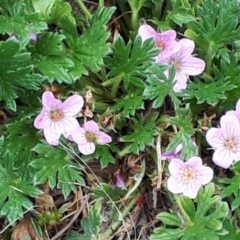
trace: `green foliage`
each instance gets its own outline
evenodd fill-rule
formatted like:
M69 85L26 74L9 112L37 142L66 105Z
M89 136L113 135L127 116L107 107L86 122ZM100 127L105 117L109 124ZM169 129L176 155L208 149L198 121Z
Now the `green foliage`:
M153 103L153 108L157 108L162 106L167 95L169 95L173 96L173 91L172 93L173 85L173 78L170 77L168 80L164 73L164 72L167 68L167 66L166 65L162 65L158 63L155 63L150 66L147 71L148 75L147 76L147 85L144 90L143 95L145 99L154 100ZM173 66L170 71L174 71ZM173 100L176 99L174 96Z
M100 199L106 201L112 200L113 201L118 201L120 197L126 196L127 190L119 188L120 187L113 187L107 184L103 183L101 183L101 187L96 187L92 189L93 194L93 198L98 199Z
M140 89L144 87L144 84L141 76L145 76L147 68L150 66L151 62L150 60L159 53L159 49L154 49L154 43L153 39L149 39L142 43L141 39L138 35L133 42L129 41L126 45L123 38L119 37L115 43L112 50L112 56L108 56L104 59L107 66L110 70L109 77L117 76L121 76L124 81L124 86L126 90L131 85Z
M78 164L72 162L68 153L64 150L60 148L56 148L51 146L47 144L40 143L31 150L36 153L36 157L30 164L33 169L37 172L34 175L34 184L42 184L47 182L51 188L57 187L61 189L65 198L69 195L71 191L76 191L75 183L85 184L80 171L81 171L82 167Z
M181 207L182 205L181 213L176 214L175 212L168 213L164 212L159 214L158 218L163 222L164 226L156 229L150 239L155 240L159 239L164 240L206 240L211 239L216 240L220 240L220 236L224 236L228 234L228 231L224 229L223 223L223 219L227 216L228 212L228 206L226 202L222 202L219 196L214 196L214 184L211 183L204 188L200 190L196 204L191 200L185 197L181 196L176 196L180 201Z
M218 81L215 81L208 84L203 82L199 80L192 82L191 81L188 85L188 89L181 94L181 97L182 95L184 99L189 99L196 98L198 104L206 103L214 106L219 103L219 101L227 99L226 93L231 90L236 88L236 86L229 81L225 79L221 78L223 79L218 79Z
M102 222L101 213L101 209L99 202L94 205L94 206L90 208L89 215L81 220L81 225L83 229L84 233L85 234L79 234L79 233L75 231L71 231L69 235L69 236L66 237L65 240L80 240L78 239L85 240L90 240L97 239L97 237L96 237L99 230L99 227Z
M136 94L132 93L120 99L116 99L116 105L113 106L112 109L114 112L116 111L120 112L120 116L123 117L129 118L131 116L129 115L134 115L137 109L144 109L144 97Z
M32 186L30 182L22 180L20 176L12 170L11 164L5 166L0 163L0 179L1 177L0 186L0 216L5 216L11 223L15 222L18 218L22 217L25 210L29 210L34 207L32 203L28 197L29 196L33 197L39 195L43 192L36 187Z
M192 30L196 32L202 39L206 40L212 44L217 44L217 45L221 44L230 43L230 44L234 41L240 39L240 31L238 27L237 29L238 23L238 19L239 15L238 10L238 1L226 0L217 1L213 0L207 0L203 2L202 7L199 7L197 11L197 17L201 21L195 21L190 23Z
M240 236L240 231L237 227L235 220L232 219L228 217L228 218L225 219L223 223L223 226L226 231L228 231L228 234L223 236L220 236L220 239L223 240L238 240Z
M66 43L68 47L67 52L67 56L74 64L70 71L70 73L74 79L79 78L83 74L88 75L88 70L96 72L100 69L103 62L103 58L108 54L110 50L109 46L106 42L109 36L109 33L106 29L106 25L111 17L115 9L114 6L110 8L99 8L94 14L89 27L81 36L78 36L76 24L72 22L68 18L64 18L61 22L60 25L62 29L62 33L66 36Z
M145 149L147 145L152 145L154 142L155 137L158 133L155 124L156 116L151 117L149 118L145 118L141 115L139 115L138 120L135 118L131 118L129 124L131 125L132 129L132 133L129 134L122 137L121 137L120 141L128 143L130 143L127 147L123 152L125 154L129 152L132 153L139 154L139 152Z
M20 47L20 43L14 38L11 38L4 42L0 42L0 100L4 100L6 103L8 108L13 111L16 111L16 104L15 99L19 96L22 89L23 88L27 90L37 90L44 79L42 75L32 73L34 67L30 63L30 52L23 52Z
M231 209L233 210L237 209L240 205L240 176L238 175L236 175L231 178L228 178L220 179L219 182L224 183L224 187L221 192L221 196L223 197L227 197L234 196L234 200L231 203Z
M192 137L194 133L194 130L192 126L192 122L189 110L187 109L179 109L177 110L176 111L176 117L173 117L169 119L169 123L175 126L179 129L178 133L174 136L167 148L165 152L173 152L176 148L178 144L182 143L183 145L183 149L181 152L181 158L186 160L193 156L197 154L197 149L193 145L192 141Z

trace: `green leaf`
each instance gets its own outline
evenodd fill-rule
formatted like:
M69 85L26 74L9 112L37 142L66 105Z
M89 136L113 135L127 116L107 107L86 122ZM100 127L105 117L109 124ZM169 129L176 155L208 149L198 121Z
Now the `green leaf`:
M32 74L33 66L30 65L30 53L21 53L19 44L17 40L13 38L11 38L4 42L0 42L0 100L6 101L7 107L13 111L16 111L16 107L15 100L18 96L18 92L23 88L30 90L37 90L45 78L38 74Z
M163 212L157 215L158 220L159 219L165 224L167 225L180 227L182 224L182 223L177 214L178 213L173 212L169 213L165 212Z
M148 69L147 85L144 90L143 95L145 99L154 100L153 103L153 108L158 108L162 106L167 95L168 95L172 92L173 86L173 85L172 81L168 80L163 72L166 70L167 66L159 64L160 63L156 63L151 65Z
M113 201L118 201L120 197L126 196L127 190L116 187L113 187L105 183L101 183L101 185L100 187L96 187L92 188L93 196L93 198L108 201L111 199Z
M107 66L110 70L109 77L118 76L122 76L124 83L124 87L127 88L131 85L140 88L144 88L144 83L142 79L143 76L146 76L146 72L152 61L154 56L158 55L159 51L158 49L154 49L154 43L153 39L148 39L143 44L139 35L133 41L129 41L126 45L123 38L119 37L115 43L112 50L113 54L112 57L109 56L105 58L105 62Z
M169 119L169 123L176 126L179 130L178 132L173 138L168 146L166 150L166 152L173 152L176 148L178 144L182 143L183 145L183 149L181 153L181 158L186 160L193 156L197 154L197 150L195 146L193 145L192 141L192 137L194 133L194 128L193 130L192 123L190 113L188 109L179 109L177 110L176 111L176 117L173 117Z
M14 33L18 36L19 36L22 41L27 43L30 39L30 33L34 33L37 34L47 29L47 24L41 20L37 13L34 13L28 10L28 4L24 4L23 2L9 1L5 1L5 5L4 3L1 10L0 21L0 33L7 34L11 35L10 34Z
M185 216L181 214L181 211L173 217L174 221L164 218L163 219L165 226L155 229L154 233L150 239L164 239L169 240L173 239L184 240L206 240L210 239L219 240L220 236L227 235L228 231L223 228L223 221L227 216L229 211L228 206L226 202L222 202L219 196L213 196L215 191L214 184L210 183L203 188L201 188L198 194L198 198L194 201L185 197L181 197L180 201L183 205L184 210L191 218L190 222L185 220ZM162 213L159 215L165 216L169 216L169 213ZM176 224L174 229L174 222L179 222L180 226ZM196 212L194 206L196 203Z
M35 161L34 159L30 164L33 169L36 169L36 173L34 175L34 184L42 184L47 182L52 189L56 186L61 189L65 198L72 192L76 190L75 183L85 184L80 171L81 171L82 167L78 164L71 162L69 154L65 150L51 146L47 144L40 143L31 150L37 154Z
M66 43L69 49L67 54L68 58L74 62L74 67L70 71L70 72L74 79L79 78L83 74L88 75L88 69L91 69L91 71L96 72L100 69L103 62L103 57L105 57L110 51L109 45L106 42L109 36L109 33L106 29L106 25L111 17L115 9L114 6L110 8L99 8L94 14L89 27L79 38L76 34L76 27L70 20L66 19L63 20L62 23L63 32L66 37Z
M231 83L229 80L225 79L217 79L215 82L207 83L197 80L188 84L188 89L184 91L181 95L185 99L189 99L196 98L198 104L206 103L214 106L219 103L220 99L221 100L227 99L226 92L231 91L231 90L236 88L237 86Z
M120 99L116 99L116 106L115 104L112 108L112 111L119 111L121 117L127 117L127 119L130 115L134 115L137 109L144 109L144 103L142 94L141 96L133 93L129 96L125 96L125 97Z
M28 196L36 196L42 194L42 191L36 187L32 186L28 181L23 181L15 174L11 168L5 168L4 165L0 164L0 178L2 179L0 183L0 205L1 207L0 212L0 216L6 216L11 223L15 222L18 218L22 217L25 210L30 210L33 206L32 202L29 200Z
M206 40L212 44L221 44L230 43L230 44L234 41L238 40L240 37L240 30L238 27L238 2L230 0L224 0L217 2L213 0L207 0L203 2L202 7L198 7L196 19L201 19L201 21L195 21L190 23L191 29L200 35L201 38Z
M140 114L138 122L136 119L131 119L133 124L132 126L133 132L130 134L121 137L120 141L130 143L129 148L128 146L128 151L132 153L139 154L139 150L140 151L144 150L147 145L150 145L154 143L154 139L158 132L157 131L155 124L155 119L144 119Z
M229 232L225 235L220 237L221 240L238 240L240 236L240 231L236 224L235 220L231 218L229 218L229 217L224 220L223 225L225 230Z

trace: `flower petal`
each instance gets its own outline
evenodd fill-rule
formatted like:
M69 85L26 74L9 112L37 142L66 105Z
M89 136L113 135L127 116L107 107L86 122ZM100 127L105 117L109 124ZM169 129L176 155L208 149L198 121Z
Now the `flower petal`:
M43 107L39 115L35 118L34 123L34 127L38 129L43 129L45 126L45 122L43 121L45 114L46 116L46 111L44 107Z
M179 43L181 47L181 51L183 52L187 52L190 56L194 50L195 46L194 40L193 42L192 40L185 38L181 39L178 43Z
M156 32L152 27L146 24L143 25L139 27L141 28L138 29L138 33L141 37L143 42L147 40L149 38L155 38Z
M86 131L84 128L78 127L78 128L74 130L71 134L71 138L74 139L72 140L78 144L86 144L87 142L86 135L85 137Z
M186 184L184 184L184 182L179 178L173 177L175 176L170 176L167 181L167 187L169 191L175 194L182 193L186 188Z
M105 133L101 131L98 133L97 134L97 143L100 144L106 144L112 142L112 138L108 135Z
M163 154L162 152L161 159L162 160L170 160L176 157L176 154L173 152L164 152Z
M223 146L224 144L224 140L223 138L221 129L217 128L210 128L207 133L206 135L206 139L209 144L210 145L214 148L218 148Z
M49 111L53 110L54 109L60 109L62 105L62 102L54 97L53 93L49 91L45 91L42 96L42 103L46 110Z
M205 63L202 59L194 57L189 57L187 61L188 62L182 62L181 69L184 73L191 76L195 76L200 74L204 71L205 67Z
M62 131L61 130L61 125L57 124L52 124L49 126L44 128L44 135L46 139L46 140L50 145L57 146L59 143L59 139Z
M200 183L196 181L192 181L192 182L187 185L187 186L183 191L183 195L184 195L192 199L196 198L197 195L200 187L201 187L201 184Z
M185 161L185 166L190 166L194 168L195 169L202 166L202 160L201 158L197 156L195 156L191 157L186 163Z
M180 172L183 170L181 170L184 166L184 162L181 160L177 158L173 158L170 163L168 167L170 174L174 176L177 176L182 173Z
M222 147L221 147L215 150L215 151L213 155L213 162L217 165L221 167L226 169L230 167L233 161L233 159L229 150L227 150L224 146Z
M85 123L84 122L83 128L87 131L89 131L95 133L99 133L99 127L97 123L95 121L91 120L92 121L89 121Z
M213 171L210 167L204 166L201 166L198 170L196 178L197 176L197 178L201 183L202 184L204 185L208 183L212 180L213 176Z
M71 96L64 101L62 105L62 109L64 114L64 116L69 117L75 116L78 112L80 112L83 106L84 102L82 96L78 95L74 95L72 96Z
M220 120L221 130L222 128L222 134L225 139L231 138L237 136L235 135L240 135L240 124L238 119L235 115L231 114L227 114L227 115L222 116Z
M72 134L74 130L78 129L79 125L79 124L76 118L72 117L67 117L69 118L65 118L61 120L61 123L63 127L63 132L62 132L67 139L71 134Z
M89 155L95 152L95 144L92 142L87 142L84 144L78 144L78 148L81 153L85 155Z

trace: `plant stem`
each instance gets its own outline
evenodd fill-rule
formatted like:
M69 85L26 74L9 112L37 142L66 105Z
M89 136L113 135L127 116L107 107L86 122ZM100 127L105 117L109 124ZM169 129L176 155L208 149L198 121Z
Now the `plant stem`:
M160 19L162 13L162 9L163 1L165 0L155 0L155 5L153 15L155 18Z
M100 240L104 240L108 239L108 238L114 231L119 225L122 222L119 220L117 221L116 221L111 224L111 228L110 228L102 234L99 235L97 239ZM130 202L124 209L122 215L122 220L128 213L129 215L129 212L132 208L141 195L141 193L139 192L137 193L136 193L135 197L132 198Z
M99 7L104 7L104 0L99 0Z
M76 0L79 6L82 10L84 14L85 14L88 19L91 19L92 17L92 15L88 10L82 1L83 0Z
M111 96L114 100L116 98L116 94L120 84L123 78L123 76L122 75L118 75L115 79L115 83L114 81L111 91Z
M174 198L181 212L187 226L189 226L193 225L193 223L188 215L185 211L183 207L182 206L181 201L179 195L175 194L174 193Z
M209 74L210 74L212 65L212 59L213 43L211 42L209 42L209 44L206 54L207 52L206 57L206 70L205 72Z

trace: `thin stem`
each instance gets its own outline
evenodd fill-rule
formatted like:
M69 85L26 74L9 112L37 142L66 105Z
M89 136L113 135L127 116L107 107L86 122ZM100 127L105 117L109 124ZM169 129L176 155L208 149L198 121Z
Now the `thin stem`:
M160 19L162 12L162 7L164 0L155 0L155 3L153 15L155 18Z
M185 211L181 203L181 201L179 195L175 194L174 194L174 198L178 206L179 210L180 210L185 221L187 226L189 226L193 225L193 223L188 215Z
M210 74L212 62L212 58L213 44L214 43L210 42L207 50L206 59L206 73Z
M116 98L116 94L120 84L123 78L122 75L120 75L115 78L116 79L114 83L113 84L111 92L111 96L112 98Z
M76 1L81 9L82 9L83 12L89 20L90 19L92 18L92 15L88 10L82 1L83 0L76 0Z
M111 228L110 228L105 232L103 234L99 234L98 239L99 240L104 240L108 239L108 238L115 230L119 225L122 222L120 221L116 221L111 224ZM122 215L122 219L127 216L127 215L134 205L141 195L141 194L139 191L132 199L130 202L123 211Z
M104 7L104 0L99 0L99 7Z

